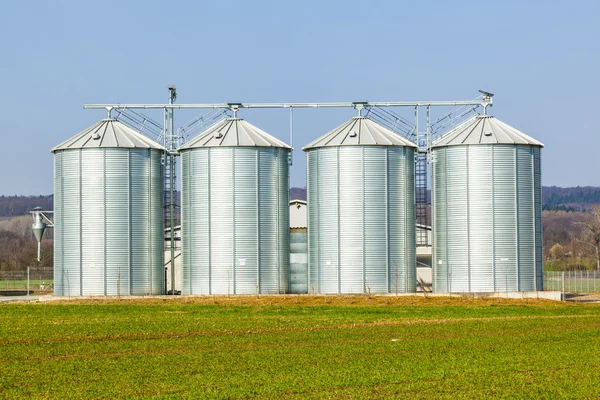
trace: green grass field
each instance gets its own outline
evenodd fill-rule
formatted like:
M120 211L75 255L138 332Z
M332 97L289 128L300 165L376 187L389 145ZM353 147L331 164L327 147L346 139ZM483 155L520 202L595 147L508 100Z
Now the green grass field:
M4 280L0 280L0 290L7 289L5 290L26 289L28 284L27 279L12 279L10 280L6 279ZM49 287L53 287L53 279L29 279L29 287L32 288L39 289L42 284L45 288Z
M335 297L285 297L199 298L94 301L0 305L0 398L131 398L146 397L169 398L255 398L285 399L292 398L474 398L600 398L600 306L517 300L451 298Z

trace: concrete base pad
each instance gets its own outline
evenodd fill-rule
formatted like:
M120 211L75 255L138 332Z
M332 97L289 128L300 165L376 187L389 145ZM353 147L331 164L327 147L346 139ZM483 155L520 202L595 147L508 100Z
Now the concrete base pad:
M439 293L429 292L425 293L421 292L413 293L406 293L398 294L400 296L420 296L443 297L458 297L481 298L500 298L523 299L531 298L538 299L545 299L557 301L563 301L562 293L558 291L533 291L529 292L475 292L471 293L467 292L453 293ZM388 294L395 296L396 294Z
M557 291L534 291L530 292L490 292L468 293L434 293L430 292L400 293L373 294L370 296L387 296L410 297L450 297L479 298L483 299L492 298L529 299L544 299L556 301L563 301L562 293ZM99 299L113 299L117 296L85 296L81 297L73 296L69 297L51 296L40 296L36 301L70 300ZM120 296L119 299L164 298L162 299L184 298L188 296L171 296L164 295L160 296ZM315 296L311 294L305 294L269 295L261 294L260 297L297 296ZM338 296L342 297L351 295L340 295L333 294L329 295L318 295L321 296L333 297ZM244 297L244 295L231 295L231 297ZM192 297L212 297L209 295L204 296L189 296ZM355 296L368 296L365 294L358 294ZM21 299L26 300L25 296Z

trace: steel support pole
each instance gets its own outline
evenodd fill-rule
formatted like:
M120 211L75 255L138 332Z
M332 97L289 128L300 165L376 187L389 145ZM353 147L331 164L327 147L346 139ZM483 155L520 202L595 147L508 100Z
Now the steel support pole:
M174 173L174 163L175 157L172 155L170 155L170 195L170 247L171 269L171 289L173 296L175 293L175 261L174 263L175 255L175 245L174 222L174 179L173 175Z
M289 126L290 132L290 147L292 147L292 148L289 154L289 165L292 166L293 162L293 106L289 108L290 113L289 118L290 116L290 128Z
M170 175L169 173L170 185L170 230L170 247L171 269L171 287L172 295L175 295L175 250L174 217L174 187L175 181L174 177L175 167L174 169L175 156L171 154L174 150L174 122L173 107L168 110L169 114L169 151L171 152L169 161ZM169 104L173 104L174 100L174 93L172 90L169 99Z

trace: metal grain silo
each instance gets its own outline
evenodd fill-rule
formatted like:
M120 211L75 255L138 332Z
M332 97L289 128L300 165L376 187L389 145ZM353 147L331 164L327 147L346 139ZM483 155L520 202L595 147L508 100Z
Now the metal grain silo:
M415 144L397 135L367 118L355 117L303 148L307 153L309 288L310 293L375 293L414 292L416 288L415 201Z
M288 155L292 148L242 119L232 118L219 122L180 148L182 169L182 294L194 295L211 294L228 294L287 293L289 289L289 196Z
M128 295L164 294L163 170L161 160L164 148L148 138L115 120L106 119L101 121L52 149L54 156L54 226L54 279L55 295L64 296Z
M491 116L477 116L433 142L432 152L433 230L433 289L437 292L482 292L542 290L543 282L541 199L541 173L540 152L543 144Z

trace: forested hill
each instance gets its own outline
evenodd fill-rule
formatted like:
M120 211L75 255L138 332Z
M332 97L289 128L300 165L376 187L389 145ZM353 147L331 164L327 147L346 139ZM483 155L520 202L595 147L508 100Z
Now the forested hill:
M291 187L293 188L290 188L290 200L305 200L307 199L307 195L306 188L295 187Z
M542 196L542 200L545 205L581 205L600 204L600 187L587 186L583 187L575 187L565 188L554 186L543 187Z
M554 186L544 187L543 190L542 201L546 209L554 209L589 208L589 205L596 204L600 204L600 187L589 186L581 187L570 187L566 188ZM0 217L8 217L24 215L34 208L39 206L46 210L53 210L53 195L46 196L0 196ZM290 190L290 199L306 200L306 188L292 187Z
M590 186L582 187L571 187L565 188L554 186L542 187L542 201L545 207L543 208L554 209L573 210L574 208L589 208L589 205L600 204L600 187L594 187ZM306 188L292 187L290 190L290 199L295 199L306 200ZM430 199L429 192L428 199Z
M41 196L6 196L2 195L0 198L0 217L8 217L24 215L36 207L41 207L45 210L53 210L53 195Z

